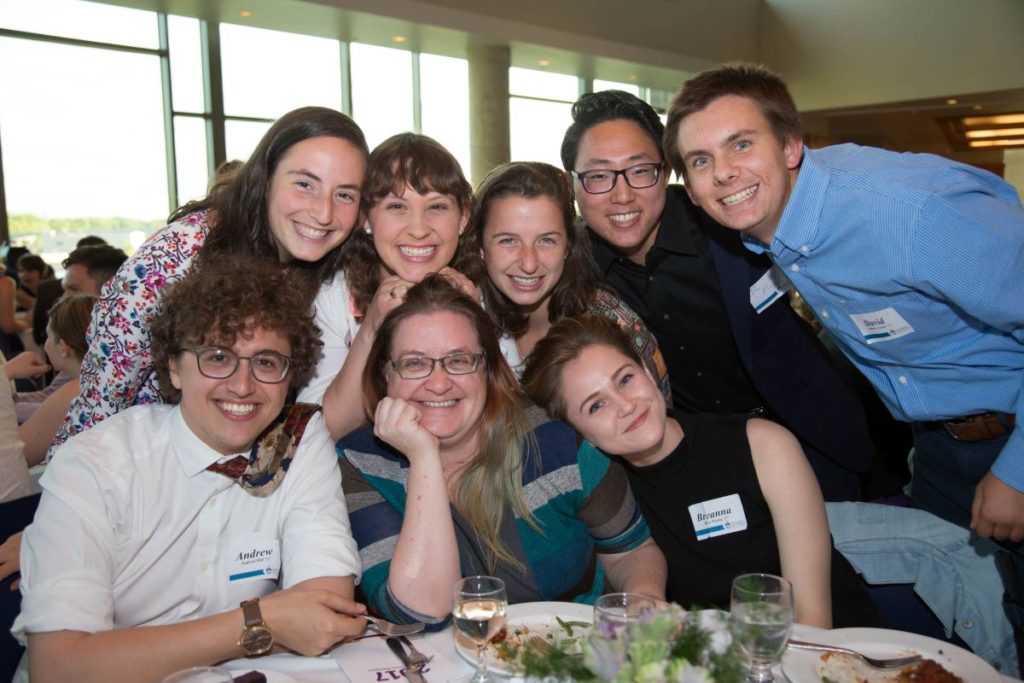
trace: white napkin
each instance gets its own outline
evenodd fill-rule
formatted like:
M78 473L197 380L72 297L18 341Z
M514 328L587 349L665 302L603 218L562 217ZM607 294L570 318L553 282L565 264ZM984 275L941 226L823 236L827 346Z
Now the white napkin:
M354 642L347 643L331 651L332 657L353 683L379 683L405 681L402 671L404 666L387 646L383 637L367 637ZM424 638L414 636L409 638L417 650L429 656L433 655L434 659L424 665L420 671L427 683L445 683L450 680L465 675L464 668L439 651L435 645Z

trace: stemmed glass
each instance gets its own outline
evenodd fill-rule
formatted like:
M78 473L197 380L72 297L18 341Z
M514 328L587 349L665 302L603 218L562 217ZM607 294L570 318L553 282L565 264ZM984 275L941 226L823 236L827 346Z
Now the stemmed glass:
M735 578L732 584L731 611L735 638L750 664L747 681L765 683L774 681L772 668L780 659L792 627L794 616L792 589L790 582L781 577L768 574L745 574Z
M654 600L643 595L628 593L613 593L600 596L594 603L594 625L605 638L617 638L629 632L624 630L629 624L638 622L648 617L657 607Z
M468 637L476 645L477 667L474 676L463 679L472 683L483 683L493 681L487 670L486 649L489 642L505 624L505 618L508 604L504 582L499 578L487 576L471 576L463 579L456 583L453 596L453 618L456 629Z

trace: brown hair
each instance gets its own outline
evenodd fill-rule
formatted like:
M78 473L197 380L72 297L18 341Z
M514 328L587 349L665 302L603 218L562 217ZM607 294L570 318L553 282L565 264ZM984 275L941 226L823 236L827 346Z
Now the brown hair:
M53 334L54 341L63 341L73 353L77 360L82 360L88 348L86 336L92 313L97 297L89 294L70 294L57 300L48 312L49 320L48 325Z
M539 341L527 359L522 379L523 386L531 400L548 412L554 418L566 420L567 411L562 390L562 374L566 365L578 359L586 348L597 345L609 346L619 352L642 368L646 367L622 329L613 321L603 316L592 314L573 318L566 318L555 323L545 337Z
M239 335L256 328L281 334L290 344L291 387L303 386L316 362L320 345L320 330L316 327L306 291L297 275L275 261L238 254L231 254L197 266L182 280L168 287L161 301L162 310L151 324L153 366L158 379L161 392L169 402L176 403L182 393L171 384L169 360L187 349L210 343L232 346Z
M518 383L501 352L494 324L483 310L444 275L433 274L409 289L404 302L387 315L378 330L363 372L363 384L366 407L371 416L380 400L387 395L387 376L394 338L400 325L414 316L449 311L467 319L475 330L483 355L486 393L479 452L460 477L452 502L477 533L492 564L499 558L515 565L522 565L501 542L500 533L503 510L507 504L522 518L530 523L532 519L522 489L522 471L523 453L531 437L525 410L525 401Z
M798 111L785 83L779 76L763 65L740 62L729 62L700 73L685 82L668 109L664 143L664 154L674 171L685 176L685 166L677 145L678 129L684 118L705 108L713 101L725 95L735 95L749 98L757 105L769 123L777 139L783 144L794 138L802 139L802 128Z
M390 193L402 194L408 186L422 195L432 191L454 197L460 212L469 211L472 194L472 188L464 176L458 162L450 152L434 139L416 133L402 133L393 136L378 145L370 154L362 196L362 212L364 216ZM355 230L346 244L342 264L357 310L365 312L381 281L381 260L374 247L372 237L363 230Z
M593 259L588 238L582 223L576 220L573 186L569 174L543 162L512 162L496 167L484 178L476 192L470 226L463 238L464 244L455 267L476 283L483 293L485 306L503 332L518 338L527 331L528 317L493 284L487 275L486 266L480 257L491 206L496 200L512 197L551 199L559 209L567 240L566 260L561 278L552 290L548 308L549 320L554 321L563 317L580 315L586 311L602 283Z
M315 137L334 137L350 142L365 158L368 154L368 147L361 129L350 117L332 109L321 107L303 107L287 113L274 123L260 141L250 157L241 167L213 179L209 194L203 199L190 202L173 213L168 220L174 222L195 211L210 210L210 230L199 252L199 261L214 260L223 254L242 253L252 257L277 258L279 250L270 228L267 211L268 191L271 179L281 160L295 144ZM340 267L342 249L335 249L314 264L295 260L288 264L289 268L308 272L318 283L330 279Z

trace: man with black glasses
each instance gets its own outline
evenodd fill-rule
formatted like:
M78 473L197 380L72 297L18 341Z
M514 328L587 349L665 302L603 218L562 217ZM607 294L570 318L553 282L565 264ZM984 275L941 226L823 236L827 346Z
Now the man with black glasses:
M783 279L770 271L771 262L744 249L737 234L718 225L689 203L682 186L670 185L660 143L665 129L656 112L639 98L619 90L585 94L573 106L573 123L565 134L561 150L563 166L574 175L577 206L590 231L594 254L601 272L657 338L668 368L676 407L689 412L745 413L767 416L786 426L799 437L828 501L856 498L861 475L869 466L873 452L862 408L807 324L800 320L785 301Z

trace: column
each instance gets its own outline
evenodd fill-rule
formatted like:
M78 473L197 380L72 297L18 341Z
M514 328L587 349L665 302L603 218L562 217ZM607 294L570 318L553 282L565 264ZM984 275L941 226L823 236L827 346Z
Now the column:
M468 48L471 173L470 180L475 187L492 168L510 159L509 132L509 88L508 71L510 64L510 49L506 46L472 46Z

